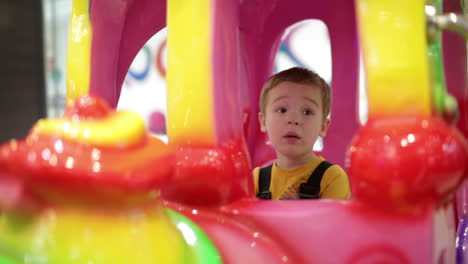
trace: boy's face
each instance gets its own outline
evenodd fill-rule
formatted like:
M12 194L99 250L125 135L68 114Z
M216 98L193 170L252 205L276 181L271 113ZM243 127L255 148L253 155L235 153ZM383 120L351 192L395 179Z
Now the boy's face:
M285 81L272 88L267 95L264 112L259 114L259 118L262 131L267 132L269 138L277 153L278 158L284 156L293 159L300 159L314 156L313 150L313 146L319 135L325 137L330 121L329 119L323 120L323 111L321 91L318 87L308 84L301 84Z

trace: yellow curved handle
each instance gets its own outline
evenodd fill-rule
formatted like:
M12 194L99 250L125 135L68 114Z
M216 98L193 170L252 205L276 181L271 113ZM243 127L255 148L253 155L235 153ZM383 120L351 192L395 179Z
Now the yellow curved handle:
M212 30L211 23L213 15L210 8L213 4L211 0L168 0L168 70L167 75L168 97L168 133L171 144L193 145L213 145L215 140L213 102L213 90L211 62L212 46Z
M431 99L429 81L429 70L427 54L426 27L424 0L357 0L357 8L361 43L366 70L369 105L369 118L389 116L412 115L427 116L431 115Z
M70 23L68 44L67 67L67 105L80 96L88 93L90 80L90 65L91 47L92 31L89 14L89 0L72 0L72 11Z

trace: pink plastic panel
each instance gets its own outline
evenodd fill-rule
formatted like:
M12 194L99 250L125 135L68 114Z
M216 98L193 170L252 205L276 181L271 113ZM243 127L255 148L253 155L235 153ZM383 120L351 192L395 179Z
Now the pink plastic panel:
M273 150L265 144L265 135L260 132L257 118L259 93L264 81L272 74L273 62L281 36L286 28L305 19L321 19L328 27L330 36L332 55L332 94L333 98L332 113L332 124L324 142L325 148L322 154L333 162L343 165L346 149L352 136L358 127L356 102L358 70L358 52L354 6L353 1L345 0L319 1L301 0L278 0L274 1L244 1L240 7L239 45L240 85L242 102L240 107L247 122L245 126L248 146L254 167L274 158Z
M223 208L218 212L214 210L195 209L176 206L174 207L200 224L217 245L228 263L256 263L248 261L261 257L272 261L263 263L276 263L277 259L286 259L288 263L337 263L350 264L373 263L397 263L402 264L431 263L435 255L443 260L446 253L454 248L447 248L445 242L440 243L438 253L433 255L433 232L434 216L431 209L418 215L396 215L392 213L376 212L358 204L349 202L325 201L264 201L244 200ZM448 222L454 222L452 217L439 217L437 221L439 227L446 227Z
M467 138L468 136L468 98L467 75L467 67L466 56L467 52L466 45L466 40L459 34L452 32L445 31L443 34L443 53L446 81L448 92L452 94L457 100L459 105L460 115L457 126ZM443 12L445 13L449 12L462 13L462 10L460 6L460 1L454 0L446 0L444 3L444 7Z
M90 92L104 98L112 107L116 108L120 93L122 84L130 65L137 53L147 40L157 32L165 27L166 23L166 0L121 0L117 1L111 0L96 0L91 2L91 18L93 25L93 34L91 68L91 77Z

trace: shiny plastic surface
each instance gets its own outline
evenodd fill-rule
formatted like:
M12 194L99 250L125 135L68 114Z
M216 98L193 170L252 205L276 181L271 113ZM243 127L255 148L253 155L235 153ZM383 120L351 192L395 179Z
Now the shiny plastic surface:
M2 254L16 263L48 263L52 264L69 263L130 263L134 261L141 263L156 263L160 261L164 263L193 263L187 254L188 250L181 235L159 206L151 206L144 208L134 208L134 210L110 210L98 207L82 209L70 208L50 208L30 219L19 218L8 214L1 217L0 225Z
M219 264L223 262L219 255L218 251L211 240L203 230L201 229L194 223L186 217L180 214L173 210L167 209L166 210L171 219L173 223L178 229L182 234L186 242L190 247L192 251L190 256L193 260L192 262L198 263L215 264Z
M444 65L446 68L446 77L448 91L455 96L458 103L459 116L454 122L460 131L464 134L465 138L468 138L468 89L466 80L467 78L467 71L466 56L467 52L466 45L466 40L455 34L447 33L443 35L443 43ZM457 253L456 264L467 263L467 242L466 238L467 232L466 223L468 198L467 200L468 189L466 183L457 193L456 199L458 222L458 228L456 244L457 248ZM443 1L443 9L441 13L447 14L451 12L458 14L467 13L466 7L466 1L446 1Z
M203 206L217 206L229 203L248 196L251 187L246 174L249 164L243 148L239 148L240 142L235 142L218 147L205 148L199 147L183 147L177 146L173 147L174 166L174 170L165 187L160 194L166 199L192 205Z
M456 130L440 120L409 116L408 117L383 118L371 120L358 132L351 145L349 156L350 162L348 171L352 181L360 184L353 184L353 194L355 198L380 209L388 209L414 211L418 208L422 208L429 203L436 204L440 203L458 188L466 176L468 153L466 142L461 134Z
M90 1L90 11L93 33L91 48L91 63L90 92L105 99L111 107L115 108L119 99L122 85L131 63L138 52L148 39L160 30L164 28L166 24L166 1L162 0L119 0L117 4L114 0Z
M434 95L433 96L433 102L435 110L438 115L442 115L447 110L445 79L442 56L442 34L440 29L436 28L436 25L430 22L433 17L442 12L442 3L440 0L436 0L433 4L426 5L426 15L428 18L428 48L429 62L431 77L431 82ZM445 113L448 115L455 115L455 113Z
M171 158L170 148L162 142L147 135L140 117L131 115L131 121L126 122L126 128L114 120L124 112L115 112L96 99L86 96L77 99L76 103L69 104L65 112L64 118L40 120L33 128L27 139L19 141L13 140L0 149L1 167L8 173L14 173L15 177L22 179L30 190L45 199L51 199L57 202L66 203L70 194L75 193L80 195L69 200L84 200L93 201L93 197L97 196L110 202L116 198L123 198L129 201L142 199L146 200L151 193L164 184L173 169L168 162ZM169 165L157 170L150 169L156 163L164 163ZM93 102L83 107L79 102ZM100 116L102 111L108 111L104 117ZM97 117L93 118L90 114L96 113ZM71 116L66 115L73 112Z
M426 22L424 8L424 1L420 0L406 2L387 0L378 1L370 0L358 0L357 5L361 39L367 79L367 86L369 102L369 118L384 116L391 116L411 114L428 117L431 113L431 92L429 88L429 73L426 40Z
M209 146L216 143L213 104L213 91L211 63L212 35L212 12L210 12L211 0L188 1L168 0L168 35L168 67L167 76L168 94L168 134L172 144L181 145L200 145ZM187 107L185 111L180 111L179 104Z
M72 1L72 10L70 24L68 47L67 70L67 103L89 91L90 77L91 41L93 35L89 12L89 0L79 0L77 1Z
M468 218L467 214L464 214L459 221L457 236L456 244L457 252L456 258L457 262L455 263L460 264L467 263L468 259L468 253L466 249L466 247L468 244Z
M122 113L112 111L107 105L98 99L84 96L69 104L62 119L40 121L25 140L9 142L0 148L0 235L0 255L16 263L75 263L130 263L135 261L139 263L206 263L207 256L217 255L215 249L201 231L192 234L192 239L202 239L196 244L189 244L177 225L191 224L173 212L170 219L159 201L159 191L172 171L170 148L159 140L149 137L144 129L138 129L141 118L133 115L127 123L127 127L115 126L114 118ZM107 131L118 130L119 137L109 137L108 133L101 134L101 130L93 131L101 125L107 125ZM138 133L138 142L129 141L133 133ZM166 164L155 171L154 164ZM105 146L100 145L100 140L105 140ZM65 122L58 125L53 122ZM97 123L89 126L89 122ZM126 129L133 132L125 133ZM52 124L53 129L47 128Z
M251 180L251 167L273 158L257 125L258 93L262 83L269 74L279 40L287 27L304 19L314 18L323 20L329 28L333 57L333 126L325 141L324 156L344 160L344 150L356 128L355 107L358 62L354 4L348 0L311 1L307 0L240 1L226 0L167 2L153 0L96 0L91 2L89 14L86 0L74 0L75 12L90 17L91 25L78 24L76 30L86 28L93 38L82 38L72 53L84 57L72 67L90 72L90 92L101 96L111 107L92 96L77 96L87 93L86 77L76 94L70 93L64 118L40 121L25 140L14 140L0 147L0 263L153 263L340 263L351 264L374 263L453 263L455 259L453 223L453 208L447 202L466 175L467 144L459 132L433 116L430 94L423 0L357 0L356 4L363 27L359 29L367 66L371 119L357 134L349 151L348 169L352 179L354 199L349 201L259 201L254 198ZM170 25L169 34L169 102L171 109L168 121L170 146L148 136L138 116L112 112L120 93L120 87L131 60L144 42L165 25L166 14ZM70 78L76 82L87 75L71 74ZM85 57L90 53L90 66Z

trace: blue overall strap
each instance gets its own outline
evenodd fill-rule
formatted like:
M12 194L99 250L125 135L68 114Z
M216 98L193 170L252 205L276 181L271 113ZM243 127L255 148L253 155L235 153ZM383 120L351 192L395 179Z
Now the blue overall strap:
M259 193L257 194L257 198L262 199L271 199L271 195L270 188L271 177L272 165L268 165L270 166L260 168L259 175Z
M303 183L300 185L299 194L300 199L319 199L320 187L320 185L323 175L328 168L333 165L333 164L326 161L322 161L312 173L307 182Z

